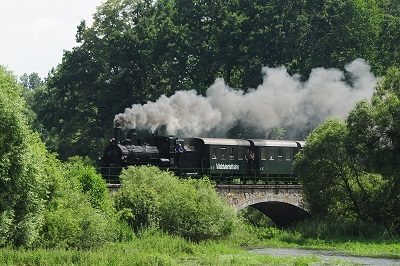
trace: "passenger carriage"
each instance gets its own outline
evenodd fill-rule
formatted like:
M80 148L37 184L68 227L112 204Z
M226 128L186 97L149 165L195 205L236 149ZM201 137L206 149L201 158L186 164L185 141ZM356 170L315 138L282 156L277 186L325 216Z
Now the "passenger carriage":
M285 140L277 140L255 139L250 139L251 147L255 154L255 162L256 175L263 178L274 180L282 180L289 179L295 176L295 173L293 171L293 165L294 157L304 145L304 142Z
M242 176L247 172L246 166L245 153L246 149L250 147L249 141L238 139L207 138L206 138L190 138L185 140L185 145L192 151L198 152L199 156L198 164L202 174L205 174L211 176Z

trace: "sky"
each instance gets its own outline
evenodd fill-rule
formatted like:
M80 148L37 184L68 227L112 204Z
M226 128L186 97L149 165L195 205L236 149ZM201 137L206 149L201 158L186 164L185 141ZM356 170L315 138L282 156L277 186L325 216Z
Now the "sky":
M25 73L30 74L34 72L38 73L40 77L44 78L53 67L55 68L61 62L64 50L70 50L77 45L75 38L78 26L81 20L85 20L89 26L93 21L92 16L96 11L96 7L100 6L106 0L3 0L0 9L0 65L6 66L8 70L12 71L15 75L19 77Z

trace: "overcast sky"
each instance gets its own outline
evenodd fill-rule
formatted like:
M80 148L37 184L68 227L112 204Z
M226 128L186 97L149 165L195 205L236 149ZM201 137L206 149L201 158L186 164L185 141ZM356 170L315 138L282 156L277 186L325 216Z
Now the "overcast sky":
M4 65L18 77L25 73L30 74L36 72L43 78L47 76L52 67L56 67L61 61L64 50L70 50L76 45L75 38L77 27L82 19L90 23L92 22L92 16L96 11L96 7L102 4L106 0L3 0L0 9L0 65Z

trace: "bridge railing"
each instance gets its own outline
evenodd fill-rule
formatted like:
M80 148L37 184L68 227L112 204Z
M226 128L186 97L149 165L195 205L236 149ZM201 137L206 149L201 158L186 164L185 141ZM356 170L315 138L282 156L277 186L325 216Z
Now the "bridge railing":
M235 170L228 173L225 170L217 171L213 169L208 172L207 176L209 176L211 180L218 182L216 183L239 184L300 184L296 174L292 172L285 171L281 171L267 172L264 170L250 170L252 171L244 170Z
M300 182L295 174L296 173L285 171L275 171L270 173L265 171L255 170L234 170L230 171L210 169L186 168L180 168L182 169L172 170L175 175L181 178L189 178L187 177L197 178L207 176L215 183L236 184L299 184ZM102 175L105 180L109 183L120 183L119 176L122 167L99 167L98 170Z

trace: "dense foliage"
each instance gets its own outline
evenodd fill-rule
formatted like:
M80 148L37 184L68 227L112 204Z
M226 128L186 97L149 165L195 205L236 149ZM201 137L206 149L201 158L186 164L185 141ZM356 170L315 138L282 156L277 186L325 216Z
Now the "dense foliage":
M175 91L194 89L201 94L218 78L223 78L229 86L246 90L258 86L262 81L261 66L277 67L283 65L287 67L290 74L299 73L305 80L314 67L338 68L343 69L346 64L357 58L363 58L368 61L377 75L383 75L389 66L399 66L400 46L398 39L399 6L396 0L381 1L373 0L334 0L324 1L306 0L284 1L198 1L164 0L160 1L140 0L110 0L103 3L94 15L93 25L89 27L83 22L78 26L77 39L80 45L65 53L61 64L49 75L47 87L37 91L34 109L47 134L47 143L52 150L57 151L62 160L74 155L97 157L110 135L114 116L134 104L157 100L161 94L172 95Z
M10 72L0 65L0 247L7 246L74 248L91 248L127 236L131 227L137 234L141 229L156 228L196 241L223 238L230 234L236 221L235 213L223 204L207 180L178 180L171 174L152 167L131 168L122 174L123 187L111 202L105 183L98 174L78 156L63 164L48 151L33 128L64 161L75 155L97 157L110 133L114 116L132 104L155 100L162 94L171 95L178 90L196 89L201 95L220 76L228 85L246 90L257 86L262 79L261 66L286 66L290 74L299 73L304 80L315 67L343 68L345 64L357 58L366 58L376 75L384 75L371 101L362 101L351 111L346 121L330 119L316 129L307 139L307 146L295 162L303 182L307 200L314 215L349 221L371 222L400 230L400 178L399 174L400 134L400 46L398 30L400 23L400 6L397 0L336 0L254 1L108 0L99 7L92 26L87 27L84 21L78 26L77 39L80 45L65 53L61 64L50 74L45 83L34 73L22 76L20 85ZM270 137L281 138L286 129L276 129ZM229 134L240 135L240 124Z
M94 167L84 165L75 163L63 166L62 177L56 184L57 186L52 194L52 198L47 207L45 213L45 217L40 235L40 243L37 245L44 248L70 248L89 249L100 246L108 242L112 242L118 238L118 227L114 209L108 193L107 185L100 175L96 173Z
M395 228L400 231L400 197L399 155L400 151L400 71L396 68L391 68L385 77L381 79L372 98L371 102L365 101L359 102L349 115L345 123L335 119L329 119L308 136L304 153L299 155L296 160L296 167L303 182L303 186L311 211L316 215L332 217L356 221L372 222L385 225L388 229Z
M121 220L126 222L137 232L142 229L155 228L159 228L168 233L181 236L196 242L202 240L223 238L229 236L233 229L236 219L235 212L223 202L207 179L193 180L195 179L179 180L170 172L162 171L155 167L143 167L131 167L121 174L121 188L116 195L115 201L117 210L120 214Z
M21 91L21 87L14 76L3 67L0 66L0 179L0 246L11 243L17 246L24 245L32 245L37 238L43 218L49 183L50 181L48 176L51 166L53 158L47 152L38 135L31 132L27 123L26 115L25 102L20 95Z
M172 173L162 171L154 167L131 168L123 173L123 187L115 196L116 202L112 201L107 185L94 168L90 159L76 156L63 163L57 160L54 155L49 153L37 133L33 132L27 122L27 109L22 94L22 87L13 75L4 68L0 67L0 206L0 247L32 247L74 249L89 249L100 246L108 242L120 241L132 238L133 229L137 232L141 229L157 227L168 233L178 235L196 241L226 237L232 232L236 219L235 212L222 202L207 179L179 181Z
M110 233L113 227L113 211L105 183L92 167L85 167L76 159L73 168L66 168L51 154L47 150L37 134L33 132L27 122L27 110L25 102L21 96L22 88L15 77L3 67L0 67L0 198L0 246L49 247L69 247L90 248L112 240L115 236Z

